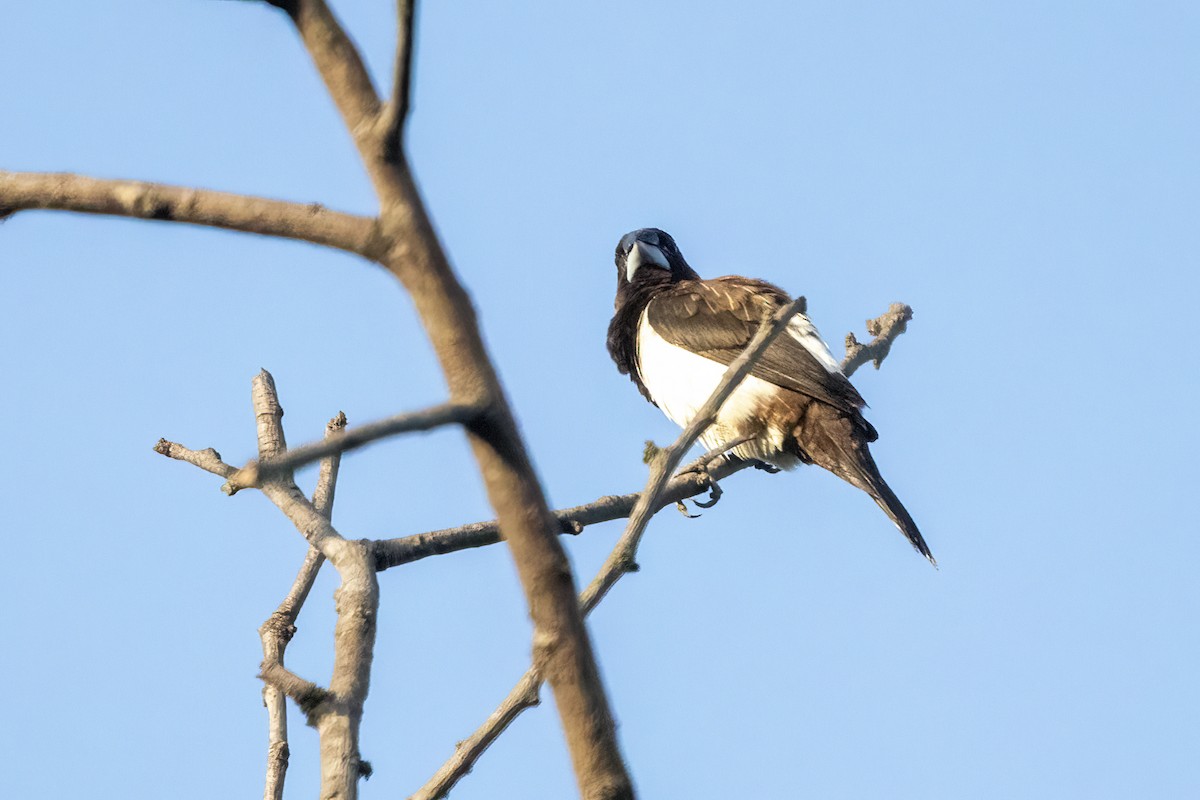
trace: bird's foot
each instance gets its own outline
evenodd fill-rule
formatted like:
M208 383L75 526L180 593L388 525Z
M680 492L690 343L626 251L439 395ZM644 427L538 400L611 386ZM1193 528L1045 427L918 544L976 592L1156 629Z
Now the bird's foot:
M755 460L752 465L755 469L764 471L770 474L776 474L783 471L778 467L763 461Z
M700 479L701 483L709 492L709 497L708 501L692 500L697 507L707 509L715 506L723 493L712 473L715 468L734 457L718 451L714 457L712 453L707 454L686 466L675 475L695 475ZM689 513L683 499L677 502L677 507L686 517L693 518L701 515Z
M708 479L709 499L705 501L692 500L698 508L708 509L716 505L722 496L723 492L718 483L710 475Z
M707 509L716 505L723 495L723 491L713 476L713 472L724 464L739 461L739 457L733 454L732 450L754 437L747 437L727 444L709 451L702 456L679 471L676 475L695 474L701 478L709 491L709 499L701 501L692 500L697 507ZM687 516L691 517L700 516L688 513L680 500L681 511Z

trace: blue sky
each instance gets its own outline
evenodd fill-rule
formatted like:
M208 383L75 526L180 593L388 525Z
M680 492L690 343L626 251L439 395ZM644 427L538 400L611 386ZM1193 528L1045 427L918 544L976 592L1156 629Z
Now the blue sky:
M611 250L623 232L652 224L670 231L701 274L749 273L808 296L810 314L833 346L898 299L917 316L882 370L855 376L881 437L873 452L943 567L932 571L866 497L819 470L731 477L722 503L694 521L666 512L653 521L634 574L593 614L591 626L631 767L643 797L1180 798L1200 795L1197 665L1196 371L1191 361L1200 248L1200 10L1193 3L748 3L422 4L410 149L430 208L479 316L552 503L564 507L643 485L642 440L671 441L676 431L612 366L603 346L614 284ZM8 793L47 796L161 796L164 773L181 799L260 792L266 735L257 679L258 625L284 594L303 556L303 541L260 495L222 496L217 479L151 452L160 435L243 462L254 451L248 382L261 366L277 377L292 443L313 439L340 408L356 423L441 400L445 389L410 304L392 278L370 264L314 247L178 226L24 213L0 225L0 411L7 427L2 477L7 565L0 614L10 723L0 735ZM0 33L0 167L158 180L309 201L369 214L374 200L347 136L284 17L255 3L141 2L115 4L12 3ZM406 797L492 709L527 665L530 627L507 551L494 546L384 573L379 643L362 747L376 769L364 797ZM389 537L491 517L462 438L450 431L380 445L345 460L334 522L348 536ZM572 796L573 782L555 714L547 705L523 716L453 793L456 800ZM328 678L334 578L325 574L306 606L288 664L314 681ZM388 1L336 3L377 76L388 75L393 31ZM293 716L290 797L311 796L317 776L315 736ZM580 580L590 578L621 531L614 522L566 542Z

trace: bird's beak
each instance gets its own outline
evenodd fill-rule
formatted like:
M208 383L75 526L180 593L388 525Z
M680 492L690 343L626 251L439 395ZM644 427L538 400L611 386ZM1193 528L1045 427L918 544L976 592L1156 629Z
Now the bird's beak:
M670 270L669 262L659 247L637 240L631 248L626 260L626 279L632 282L635 274L639 268L647 264Z

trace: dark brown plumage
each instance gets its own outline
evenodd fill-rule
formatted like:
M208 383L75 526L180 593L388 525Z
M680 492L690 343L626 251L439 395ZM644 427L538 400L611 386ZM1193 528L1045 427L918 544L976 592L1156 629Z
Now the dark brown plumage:
M614 315L608 330L608 350L621 373L628 374L644 396L678 424L686 425L727 366L741 353L762 322L791 300L784 291L768 283L737 276L703 280L687 265L670 236L654 228L629 233L617 247L618 285ZM819 465L869 494L924 557L934 560L913 519L881 476L868 447L879 435L862 414L865 402L847 378L806 316L796 315L785 334L775 340L722 409L717 421L700 438L711 449L750 436L752 441L734 447L733 454L787 468L803 463Z

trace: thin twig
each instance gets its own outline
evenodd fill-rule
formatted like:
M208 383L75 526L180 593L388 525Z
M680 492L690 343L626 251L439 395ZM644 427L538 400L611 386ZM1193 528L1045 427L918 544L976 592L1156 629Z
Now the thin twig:
M415 45L414 24L414 0L397 0L397 24L398 28L391 97L382 114L383 142L386 151L390 151L390 160L399 160L401 156L406 121L410 107L413 55Z
M292 698L306 715L312 724L316 725L318 720L328 712L333 698L330 691L312 682L301 678L280 663L272 663L263 665L259 677L267 686L284 696ZM282 792L282 774L277 788ZM286 735L282 747L287 748Z
M336 437L323 439L288 451L285 455L248 464L231 479L242 488L252 487L290 473L300 467L331 455L357 449L384 438L405 433L426 431L449 424L468 424L480 416L482 409L470 405L447 403L419 411L404 413L382 420L348 429Z
M457 743L453 754L418 791L411 795L407 800L439 800L447 795L451 788L464 776L469 773L481 755L508 727L523 711L540 704L539 692L542 682L539 672L530 667L505 699L475 732L465 739Z
M98 179L67 173L25 173L0 170L0 207L9 213L25 210L56 210L185 223L305 241L362 255L368 249L375 229L375 220L328 209L316 203L305 204L223 192L139 181Z
M264 654L262 675L275 674L271 669L274 665L282 668L287 645L296 632L296 621L325 559L317 548L309 546L305 559L286 597L259 629ZM290 752L287 725L285 691L280 685L264 679L263 697L268 713L269 737L264 800L282 800ZM341 455L336 453L323 459L312 502L315 509L327 518L331 518ZM340 411L326 426L326 438L339 436L344 431L347 419ZM296 701L304 708L301 698Z
M850 375L862 365L871 360L877 370L888 354L895 338L906 330L907 323L913 318L913 312L910 306L899 303L892 303L888 311L876 318L866 321L867 331L875 338L866 345L859 343L853 333L848 333L845 340L846 356L842 363L842 368L846 375Z
M223 462L219 453L214 448L209 448L199 451L191 450L183 445L161 438L154 447L155 451L169 458L186 462L224 478L229 478L238 472L237 468Z
M433 556L495 544L501 541L498 524L491 520L376 542L376 566L380 571ZM585 504L552 511L559 523L561 534L580 534L587 526L629 517L642 493L636 492L622 495L605 495ZM670 480L653 508L655 512L682 500L701 495L710 490L712 482L725 478L751 466L749 461L728 460L711 469L709 473L681 471Z

